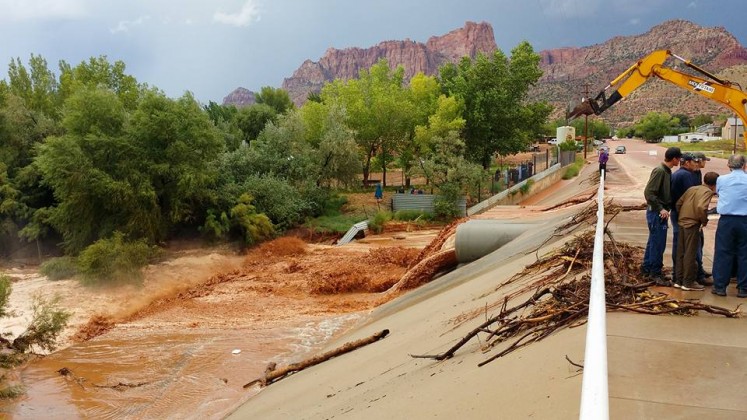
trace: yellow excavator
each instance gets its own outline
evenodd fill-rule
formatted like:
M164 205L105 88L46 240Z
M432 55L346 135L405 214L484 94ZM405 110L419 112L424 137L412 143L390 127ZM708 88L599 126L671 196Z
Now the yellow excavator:
M568 120L581 115L598 115L617 102L628 95L652 77L656 77L720 103L729 108L741 118L744 124L747 120L747 96L736 83L721 79L687 60L672 53L668 50L658 50L651 53L637 62L613 80L594 98L583 98L581 104L576 107L567 115ZM707 78L692 75L664 66L665 61L670 57L679 60L686 66L702 74ZM616 86L616 90L608 95L608 90Z

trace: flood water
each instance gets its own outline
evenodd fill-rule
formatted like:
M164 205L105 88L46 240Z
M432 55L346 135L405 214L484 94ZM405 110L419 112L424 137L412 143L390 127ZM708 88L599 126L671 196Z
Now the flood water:
M331 318L307 316L262 325L227 329L216 327L209 328L159 325L157 329L135 323L119 326L108 333L90 341L74 345L30 364L22 373L26 394L14 401L2 403L0 413L13 418L104 418L174 418L185 419L222 418L259 391L256 386L246 391L241 386L261 376L270 361L280 365L302 360L326 341L350 327L360 315L351 314ZM58 372L64 368L70 373L62 375Z

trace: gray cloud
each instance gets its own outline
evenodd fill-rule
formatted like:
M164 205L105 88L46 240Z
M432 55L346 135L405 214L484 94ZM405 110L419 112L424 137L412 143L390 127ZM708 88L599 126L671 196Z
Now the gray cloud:
M235 26L247 26L260 19L260 14L258 2L255 0L247 0L239 11L234 13L228 13L221 11L217 11L213 16L213 21L224 24Z

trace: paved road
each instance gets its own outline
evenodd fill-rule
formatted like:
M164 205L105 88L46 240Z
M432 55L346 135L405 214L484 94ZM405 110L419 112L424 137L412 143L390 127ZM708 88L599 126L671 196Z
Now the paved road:
M670 316L645 316L611 313L608 318L608 351L611 418L684 418L739 419L747 418L747 402L742 387L747 381L747 319L725 319L702 314L692 317ZM613 154L608 164L607 195L624 204L643 203L643 189L653 167L662 161L666 147L633 140L622 140L610 143L612 151L617 144L626 145L627 154ZM644 211L620 214L610 226L617 239L644 246L647 236ZM728 298L721 298L706 292L685 292L671 288L658 289L679 298L698 298L704 303L733 308L747 301L735 298L736 290L730 286ZM711 263L716 220L712 220L706 229L705 264L708 269ZM713 171L723 174L728 173L725 159L711 158L704 171ZM665 266L671 267L671 234L665 257Z

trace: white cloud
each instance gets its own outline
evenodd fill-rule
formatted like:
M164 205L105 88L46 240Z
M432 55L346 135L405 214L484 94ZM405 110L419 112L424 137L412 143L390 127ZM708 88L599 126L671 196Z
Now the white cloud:
M572 18L587 17L595 15L599 7L600 0L540 0L540 3L543 9L543 13L548 16L556 18Z
M0 0L0 21L24 21L39 20L72 19L79 18L87 15L87 8L84 0Z
M697 8L697 5L695 1L692 1L688 4L687 8L693 9Z
M213 21L229 25L238 26L247 26L253 22L260 20L260 15L258 2L255 0L247 0L244 4L239 12L235 13L228 13L221 11L217 11L213 16Z
M639 25L640 21L640 19L638 18L633 18L629 20L629 24L635 26Z
M150 16L142 16L132 21L123 20L118 23L117 27L109 29L112 34L120 32L128 32L133 26L137 26L141 25L146 21L150 19Z

